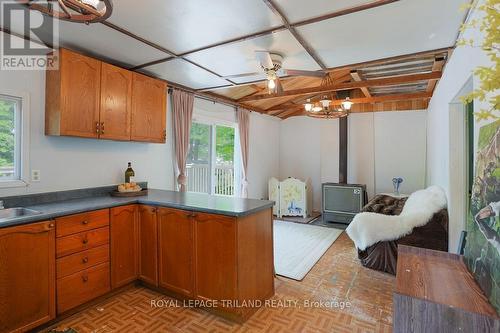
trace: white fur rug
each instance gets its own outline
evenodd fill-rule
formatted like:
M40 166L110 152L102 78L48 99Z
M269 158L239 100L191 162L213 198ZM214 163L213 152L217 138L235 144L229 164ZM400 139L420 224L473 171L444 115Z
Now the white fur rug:
M411 194L406 202L400 215L396 216L389 216L377 213L365 212L357 214L345 231L353 241L358 249L363 250L372 245L378 242L398 239L411 233L413 228L425 225L431 219L434 214L447 206L446 194L442 188L438 186L431 186L426 189L417 191Z
M276 274L297 280L302 280L315 264L341 234L342 230L337 229L297 223L274 220L274 261Z

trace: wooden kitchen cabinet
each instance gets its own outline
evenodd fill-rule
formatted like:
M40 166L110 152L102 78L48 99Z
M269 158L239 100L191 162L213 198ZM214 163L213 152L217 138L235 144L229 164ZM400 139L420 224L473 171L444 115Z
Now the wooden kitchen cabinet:
M163 143L166 141L167 84L163 81L130 71L66 49L59 49L60 60L58 70L46 70L46 92L45 135L70 136L101 139Z
M113 289L127 284L137 279L138 275L139 259L138 250L139 234L137 205L129 205L110 209L111 239L111 286Z
M0 229L0 332L23 332L47 322L55 317L55 234L54 221L37 223Z
M156 287L158 286L158 239L157 216L157 208L155 207L143 205L139 205L138 209L139 221L139 279L144 282Z
M99 138L104 139L119 140L130 141L132 81L132 72L106 63L102 63L101 78L101 83L99 132Z
M194 290L194 244L193 213L181 210L165 208L158 208L158 240L159 286L187 296L193 296Z
M237 227L236 218L220 215L201 213L194 213L195 229L195 245L196 267L196 297L203 299L220 300L235 300L237 296L237 233L236 235Z
M98 138L98 132L97 128L99 120L101 81L101 61L87 57L62 48L59 52L60 57L59 70L47 70L46 83L46 109L45 132L48 135L72 136L90 138Z
M138 73L133 73L132 101L131 139L131 141L138 141L165 143L166 140L166 107L167 87L166 83Z

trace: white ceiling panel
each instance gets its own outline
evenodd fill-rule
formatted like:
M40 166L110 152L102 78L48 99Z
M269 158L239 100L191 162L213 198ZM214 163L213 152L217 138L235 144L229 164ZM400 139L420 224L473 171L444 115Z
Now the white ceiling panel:
M294 23L308 19L340 11L373 2L373 0L306 0L308 1L300 0L275 0L275 2L283 12L290 22Z
M218 42L269 29L281 25L280 21L261 0L214 0L205 1L193 0L150 0L146 1L128 0L114 1L114 9L109 21L142 37L159 44L176 53L181 53Z
M447 47L454 45L457 34L465 14L460 8L461 4L468 2L467 0L403 0L395 3L343 16L297 28L299 32L329 67L333 67L362 62L394 56Z
M195 89L201 89L211 87L227 85L230 83L223 79L185 61L181 59L175 59L170 61L142 68L140 71L157 77L189 87Z
M247 73L257 72L262 70L258 61L256 60L255 51L263 50L278 53L284 57L283 68L309 70L317 70L321 69L291 34L289 31L284 30L279 32L264 36L247 40L242 42L230 44L197 52L193 54L188 55L187 58L198 63L211 70L221 75L226 76ZM248 77L244 78L235 78L230 80L240 83L254 81L256 77Z
M165 53L114 30L99 23L87 25L79 23L74 23L58 20L54 20L59 24L58 28L59 32L58 45L69 48L83 53L103 59L112 63L124 66L134 66L167 57L168 55ZM18 33L23 34L22 20L14 20L11 30ZM43 31L39 39L34 35L30 36L37 40L52 41L52 33L48 31ZM41 14L36 11L31 11L31 21L36 22Z

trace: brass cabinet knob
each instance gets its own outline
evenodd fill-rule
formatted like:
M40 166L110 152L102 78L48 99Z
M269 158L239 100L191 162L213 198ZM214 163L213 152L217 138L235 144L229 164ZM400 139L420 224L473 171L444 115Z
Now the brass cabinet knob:
M88 239L86 238L85 237L82 241L83 244L87 244L88 243Z
M88 263L88 257L84 257L83 259L82 257L82 262L83 264Z
M87 225L89 222L86 220L82 221L83 226L84 225Z
M87 275L83 275L82 277L82 281L85 282L89 281L88 280L88 276Z

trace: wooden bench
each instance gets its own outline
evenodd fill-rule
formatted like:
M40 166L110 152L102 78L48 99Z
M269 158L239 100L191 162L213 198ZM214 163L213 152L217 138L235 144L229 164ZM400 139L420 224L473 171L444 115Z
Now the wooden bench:
M500 322L499 317L465 265L462 256L450 253L400 245L398 249L398 259L396 279L396 285L393 297L394 303L394 332L468 332L500 332Z

